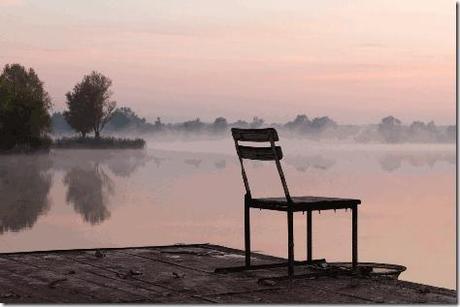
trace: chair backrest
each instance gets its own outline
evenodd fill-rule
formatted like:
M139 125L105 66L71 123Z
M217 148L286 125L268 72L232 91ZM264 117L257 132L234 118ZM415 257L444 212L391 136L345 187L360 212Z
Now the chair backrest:
M273 128L255 129L247 129L233 128L231 129L240 163L241 167L243 180L247 196L251 197L251 193L247 175L244 166L243 159L269 161L275 161L276 165L287 201L291 202L290 196L286 181L281 165L280 160L284 157L280 146L275 145L275 142L279 140L277 131ZM242 145L238 142L266 142L270 143L270 146L264 147L257 147Z

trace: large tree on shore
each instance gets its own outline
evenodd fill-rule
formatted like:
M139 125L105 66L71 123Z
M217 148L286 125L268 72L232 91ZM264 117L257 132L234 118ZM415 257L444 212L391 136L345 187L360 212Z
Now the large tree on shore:
M51 107L51 101L48 94L44 89L43 83L32 68L27 69L23 66L19 64L6 64L0 77L0 148L5 149L10 149L17 145L25 145L33 147L42 145L50 128L50 116L48 112Z
M96 137L100 137L100 134L106 124L111 118L116 106L116 102L111 100L112 92L110 89L112 82L109 78L100 73L93 71L92 73L83 77L82 81L76 84L71 92L66 93L68 110L63 113L66 120L72 128L81 133L84 138L88 132L93 131Z

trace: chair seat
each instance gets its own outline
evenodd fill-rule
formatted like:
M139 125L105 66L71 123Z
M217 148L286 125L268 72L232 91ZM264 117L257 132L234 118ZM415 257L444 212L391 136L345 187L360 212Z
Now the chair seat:
M321 210L342 209L353 208L360 204L361 200L357 199L310 196L301 196L299 197L291 197L292 203L293 211ZM274 198L254 198L250 200L250 207L264 209L282 211L288 211L288 203L285 197L276 197Z

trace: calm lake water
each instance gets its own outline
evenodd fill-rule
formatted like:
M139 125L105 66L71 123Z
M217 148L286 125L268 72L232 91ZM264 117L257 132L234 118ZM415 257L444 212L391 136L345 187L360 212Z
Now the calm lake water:
M243 249L243 187L239 165L232 140L150 143L146 150L54 150L49 154L0 156L0 252L82 248L157 245L180 243L213 243ZM409 268L400 278L455 289L456 260L455 145L359 145L317 144L287 140L282 142L285 158L283 165L292 195L311 195L361 198L362 202L359 213L359 260L402 264ZM313 213L313 256L331 261L351 261L351 213L341 210ZM253 249L265 253L286 257L286 214L252 209ZM247 166L255 196L283 195L274 164L248 161ZM305 259L305 216L298 212L295 216L295 250L297 259Z

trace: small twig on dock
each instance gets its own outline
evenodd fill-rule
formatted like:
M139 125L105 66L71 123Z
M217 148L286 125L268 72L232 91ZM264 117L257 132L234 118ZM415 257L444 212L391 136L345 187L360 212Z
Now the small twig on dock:
M61 278L50 282L48 285L49 288L56 288L56 285L61 282L66 281L67 281L67 278Z

